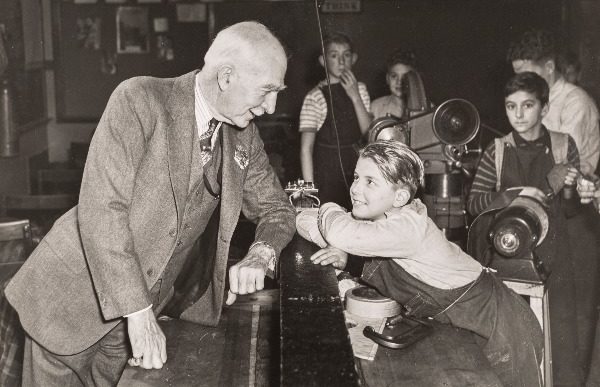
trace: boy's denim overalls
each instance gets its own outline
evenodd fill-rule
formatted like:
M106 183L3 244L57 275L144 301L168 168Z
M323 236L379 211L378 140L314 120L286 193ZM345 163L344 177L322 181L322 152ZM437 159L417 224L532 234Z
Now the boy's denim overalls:
M404 305L410 315L423 318L435 316L435 320L474 332L482 340L477 340L494 370L503 384L508 387L529 387L542 385L539 366L542 360L543 348L543 336L539 323L529 306L522 297L510 290L492 274L484 270L476 281L459 288L449 290L432 287L413 277L391 259L382 259L376 258L365 264L362 279L385 296L392 298ZM444 310L458 299L456 303L446 310Z

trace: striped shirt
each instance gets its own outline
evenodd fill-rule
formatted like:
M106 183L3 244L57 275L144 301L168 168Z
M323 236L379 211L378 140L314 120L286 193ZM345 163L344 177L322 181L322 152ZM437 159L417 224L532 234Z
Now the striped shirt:
M467 202L467 209L470 214L477 215L484 211L491 202L496 199L501 192L496 192L497 173L495 162L495 142L492 141L483 154L478 166L471 188ZM567 158L567 162L572 165L579 167L579 155L576 144L571 136L568 137ZM549 146L549 137L547 133L545 135L531 142L533 143L543 142ZM518 134L514 136L516 142L523 141Z
M323 125L327 115L327 105L326 100L321 88L327 85L327 81L322 81L310 91L306 95L301 109L299 121L299 132L317 132ZM358 82L358 89L360 97L367 111L370 111L370 97L365 84L361 82Z

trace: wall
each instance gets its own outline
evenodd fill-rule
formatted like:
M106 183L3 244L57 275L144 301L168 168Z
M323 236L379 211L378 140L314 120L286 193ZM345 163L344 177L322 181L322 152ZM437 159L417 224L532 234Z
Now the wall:
M562 14L561 1L550 2L542 0L451 0L447 1L433 0L363 0L361 13L320 13L321 28L325 32L333 30L344 32L353 39L359 58L354 68L357 78L366 83L373 99L387 93L385 82L385 60L395 48L410 48L416 52L419 69L423 76L428 97L436 104L458 97L467 99L477 107L484 122L494 127L509 128L504 115L502 88L512 71L505 58L509 43L529 27L542 27L561 33ZM286 80L288 88L279 98L277 111L297 118L304 94L325 76L316 59L320 53L319 22L313 1L295 2L260 2L256 1L230 2L214 3L215 30L244 19L259 20L270 26L280 37L288 48L290 58Z
M551 2L540 0L449 0L362 0L362 12L349 14L320 14L323 30L340 30L349 33L355 41L359 57L355 70L358 77L367 84L373 98L385 94L384 71L385 58L396 47L407 47L415 50L428 95L432 101L438 104L450 98L459 97L466 98L476 105L485 124L501 128L506 127L502 105L501 87L512 71L504 59L509 42L529 26L544 27L559 32L563 22L561 1ZM263 21L275 30L285 43L290 53L289 67L286 81L289 87L279 98L277 112L297 119L303 96L324 75L316 60L319 48L319 31L313 1L225 1L208 4L215 32L221 27L243 19L253 19ZM94 125L73 123L63 124L52 120L48 128L51 161L60 161L66 158L69 142L88 139ZM49 70L46 85L48 115L52 118L56 117L54 81ZM45 60L52 61L50 14L44 10ZM47 9L53 0L30 0L42 2L42 9Z
M20 133L19 144L19 155L11 158L0 158L0 193L28 193L30 188L28 176L29 164L29 158L41 154L44 158L48 145L45 115L44 92L43 94L41 44L43 40L40 28L40 23L36 16L37 0L1 0L0 5L0 24L4 25L7 32L7 51L9 62L8 78L12 87L15 123ZM25 11L28 15L23 18Z

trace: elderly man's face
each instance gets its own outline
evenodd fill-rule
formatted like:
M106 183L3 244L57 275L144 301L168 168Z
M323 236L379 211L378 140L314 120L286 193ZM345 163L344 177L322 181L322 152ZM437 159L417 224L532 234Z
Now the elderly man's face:
M236 68L235 75L231 80L231 86L227 91L223 105L225 110L222 114L237 126L243 128L247 126L253 118L265 114L271 114L275 111L277 96L280 91L285 89L284 80L287 64L286 58L279 55L256 55L254 60L248 61L246 66Z

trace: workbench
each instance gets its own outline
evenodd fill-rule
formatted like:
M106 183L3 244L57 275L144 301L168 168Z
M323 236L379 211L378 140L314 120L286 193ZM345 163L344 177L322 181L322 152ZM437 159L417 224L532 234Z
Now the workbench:
M280 289L272 289L239 297L234 305L225 307L221 321L217 327L207 327L172 319L161 319L160 323L167 337L168 361L161 370L144 370L127 366L120 383L119 387L198 386L278 386L295 387L324 386L357 386L496 387L501 386L471 332L434 322L435 329L432 335L406 349L394 350L379 346L374 361L354 358L345 322L343 304L341 303L334 268L311 264L309 257L318 248L297 235L283 252L280 261Z

